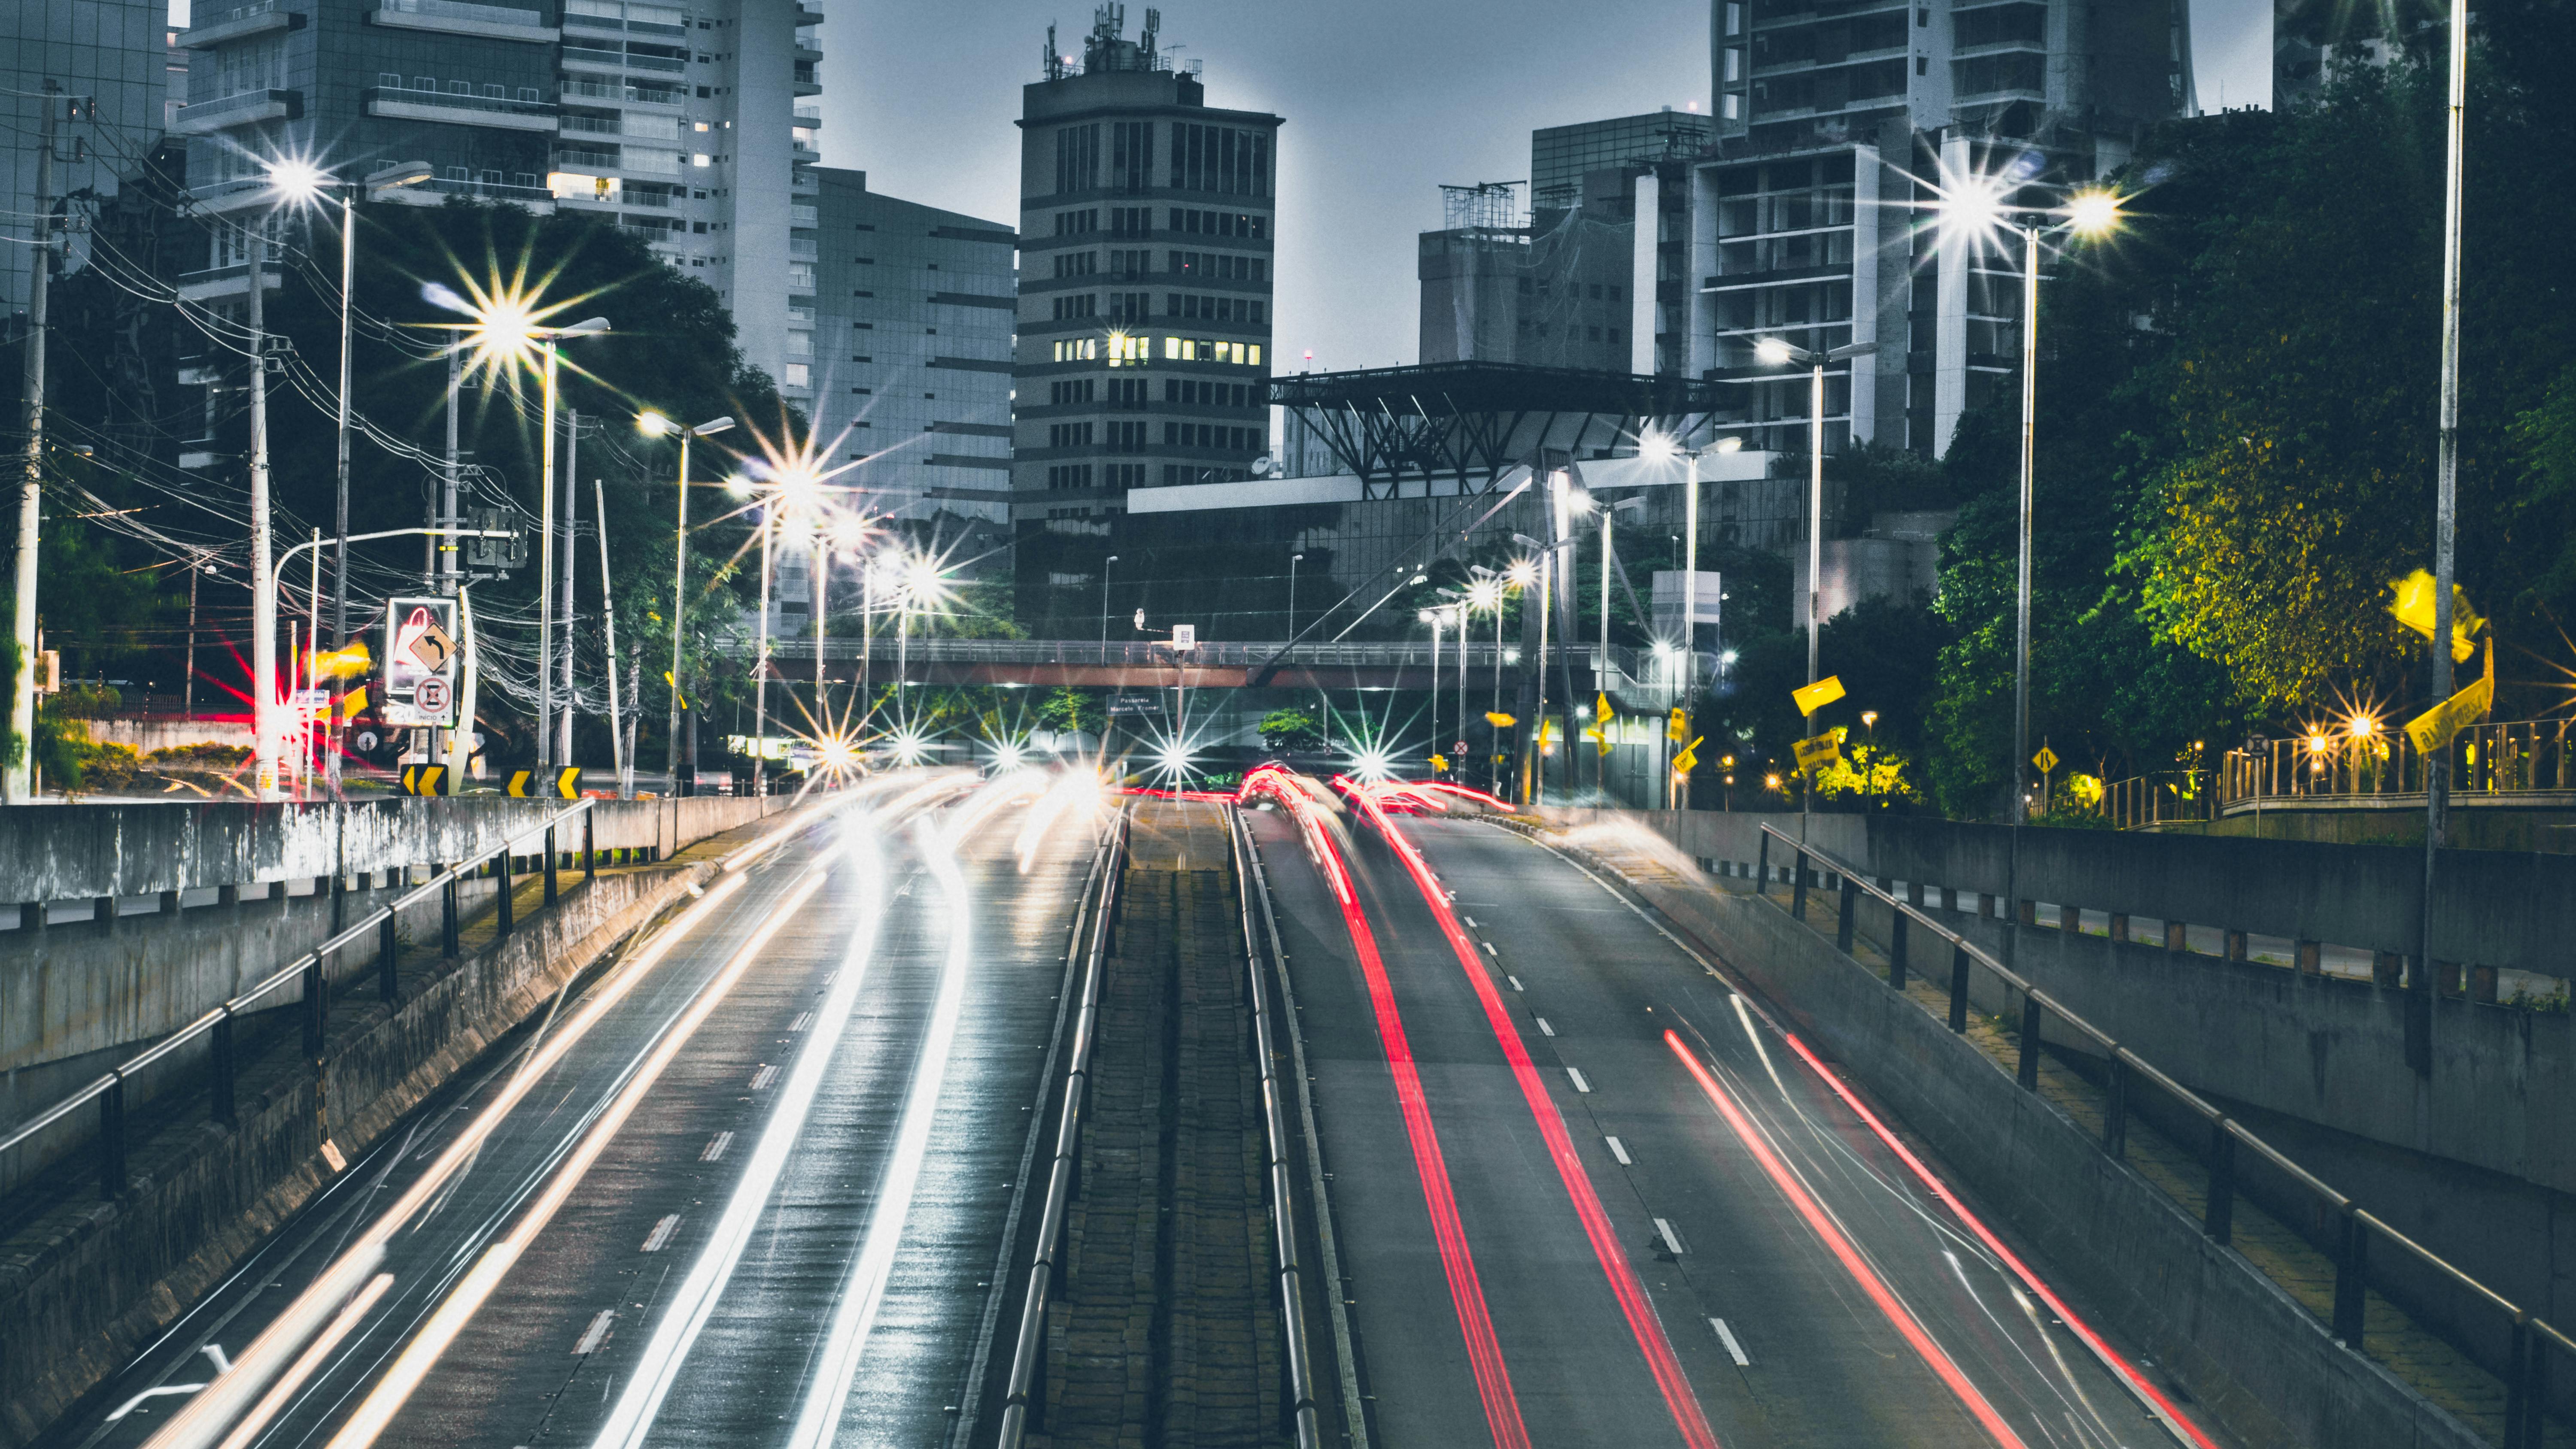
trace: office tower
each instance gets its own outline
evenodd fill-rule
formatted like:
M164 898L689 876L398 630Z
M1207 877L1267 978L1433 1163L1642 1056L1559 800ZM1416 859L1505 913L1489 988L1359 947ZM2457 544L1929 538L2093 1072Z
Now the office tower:
M0 8L0 79L11 121L0 148L5 151L16 213L7 228L19 244L0 247L0 307L17 314L28 308L31 252L23 243L31 228L27 213L37 193L43 86L50 80L61 88L54 109L58 140L50 194L57 212L65 195L86 189L102 201L118 193L119 181L140 172L163 131L167 52L166 5L155 0L13 0ZM87 239L77 231L64 238L66 270L82 266Z
M170 124L188 142L191 189L199 215L249 214L273 204L265 170L279 158L305 158L351 180L393 163L426 163L429 180L379 194L383 200L436 206L451 197L585 212L647 234L654 254L712 285L732 313L745 360L769 373L793 401L811 398L814 308L815 75L821 14L798 0L717 0L691 7L616 0L562 0L561 10L446 0L313 0L313 4L203 7L178 41L190 54L186 101ZM212 226L207 266L186 288L199 300L242 294L243 230Z
M1859 438L1936 454L1946 450L1961 413L2008 386L2018 362L2020 256L1943 231L1928 208L1944 178L1991 177L2032 197L2116 170L2143 127L2193 107L2185 0L2134 0L2104 7L2067 0L1822 4L1814 0L1714 0L1711 23L1718 137L1713 154L1692 167L1690 369L1746 388L1739 420L1751 446L1805 450L1808 377L1760 365L1753 348L1765 336L1813 350L1875 342L1876 355L1828 370L1828 449Z
M1660 112L1539 129L1531 133L1530 196L1537 207L1567 207L1579 203L1583 178L1594 171L1671 157L1692 157L1705 149L1716 132L1713 117L1693 110L1675 111L1667 105Z
M865 489L858 504L914 523L912 530L978 578L986 573L1007 531L1010 493L1016 235L1004 225L873 193L864 172L817 167L820 245L813 425L837 484ZM800 599L802 587L781 590Z
M1138 40L1124 37L1124 5L1104 4L1078 59L1058 53L1051 30L1042 79L1024 87L1014 517L1080 519L1121 509L1126 488L1246 479L1269 445L1266 398L1274 245L1274 142L1279 116L1210 108L1197 67L1177 73L1157 50L1159 11L1149 10Z
M1518 183L1487 183L1476 186L1444 186L1444 229L1419 235L1417 275L1421 285L1419 362L1482 361L1618 372L1631 370L1629 289L1633 284L1632 217L1616 205L1586 204L1580 190L1558 192L1559 204L1521 212Z
M548 190L564 209L597 213L649 234L656 255L713 286L733 317L743 358L773 378L789 401L810 405L815 385L819 101L819 0L704 0L687 8L629 0L563 0L561 124ZM403 0L427 7L443 0Z

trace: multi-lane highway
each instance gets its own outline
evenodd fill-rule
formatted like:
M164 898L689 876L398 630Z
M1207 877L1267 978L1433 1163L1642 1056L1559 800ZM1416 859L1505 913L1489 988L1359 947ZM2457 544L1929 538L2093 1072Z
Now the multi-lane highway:
M955 776L882 782L808 809L734 857L706 893L632 943L598 979L477 1066L427 1111L348 1171L54 1436L64 1446L289 1446L754 1443L934 1445L957 1433L998 1303L993 1288L1063 979L1067 929L1090 862L1100 803L1096 783L981 786Z
M1895 1134L1709 962L1567 857L1488 823L1301 805L1255 821L1293 968L1373 1421L1385 1444L1711 1444L2104 1446L2210 1442L2142 1368L2100 1337Z
M1046 1179L1050 1069L1107 802L1089 777L1033 774L986 782L960 772L873 781L738 846L713 884L481 1061L275 1234L52 1437L59 1449L364 1449L373 1445L990 1445L1033 1249L1027 1194ZM1257 776L1251 828L1293 984L1353 1354L1315 1330L1322 1380L1352 1379L1376 1445L1973 1445L2065 1449L2220 1442L1983 1219L1921 1154L1711 961L1589 869L1520 832L1270 772ZM1223 869L1214 845L1131 870ZM1131 1226L1139 1244L1169 1236L1151 1206Z

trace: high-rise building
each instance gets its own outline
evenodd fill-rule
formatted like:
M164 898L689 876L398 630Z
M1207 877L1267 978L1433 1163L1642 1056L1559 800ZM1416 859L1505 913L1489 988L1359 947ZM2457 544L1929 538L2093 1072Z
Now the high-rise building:
M1041 80L1024 87L1014 517L1023 520L1076 519L1121 509L1127 488L1245 479L1269 446L1267 396L1274 248L1275 115L1210 108L1197 67L1177 72L1155 47L1160 13L1150 9L1138 40L1124 36L1124 5L1102 4L1079 59L1059 54L1051 31Z
M690 7L622 0L562 0L560 10L448 0L313 0L310 4L203 5L179 40L190 54L186 96L170 127L189 141L188 174L199 214L245 216L271 203L265 169L278 158L306 158L352 180L390 163L427 163L428 181L382 194L386 199L438 205L450 196L588 212L649 234L654 254L712 285L732 312L742 353L798 402L811 399L815 281L815 144L819 13L803 0L704 0ZM242 293L246 233L237 225L211 226L208 265L187 287L199 299Z
M1521 213L1516 183L1444 187L1444 229L1419 236L1420 362L1480 361L1619 372L1632 371L1633 217L1614 194L1605 200L1584 196L1579 183L1571 193L1559 192L1558 203ZM1616 182L1618 172L1595 173Z
M1569 208L1579 203L1584 176L1606 168L1622 168L1636 162L1693 157L1704 150L1716 132L1713 117L1694 111L1675 111L1668 106L1658 112L1540 129L1532 132L1530 195L1537 208Z
M814 400L809 413L817 436L833 448L832 465L858 464L834 480L871 490L870 505L911 518L946 512L1006 523L1010 494L1016 234L1004 225L871 192L864 172L817 167L820 245Z
M1712 21L1718 136L1711 154L1691 167L1689 370L1744 385L1740 421L1752 445L1803 452L1809 405L1807 374L1760 365L1754 346L1769 336L1812 351L1874 342L1875 355L1828 369L1828 448L1859 438L1936 454L1946 450L1960 415L2010 381L2018 354L2020 257L1934 223L1935 188L1972 176L2034 197L2106 174L2125 162L2140 128L2193 108L2185 0L2130 0L2111 7L2059 0L1937 5L1920 0L1867 0L1825 8L1811 0L1713 0Z
M37 193L44 84L51 80L61 91L53 103L58 139L51 193L57 211L66 194L84 190L103 200L116 194L121 179L139 173L163 130L168 46L167 6L159 0L23 0L0 7L0 80L10 121L0 152L5 153L15 212L7 228L19 244L0 247L0 308L21 313L28 306L32 251L23 244L31 220L25 215ZM81 266L86 239L76 231L63 238L68 268Z

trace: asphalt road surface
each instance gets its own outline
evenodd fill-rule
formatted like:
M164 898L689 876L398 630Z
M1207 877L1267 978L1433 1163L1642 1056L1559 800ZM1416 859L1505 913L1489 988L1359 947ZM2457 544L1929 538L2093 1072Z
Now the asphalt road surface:
M1938 1162L1913 1162L1724 976L1567 859L1504 829L1459 819L1392 817L1420 852L1419 872L1354 813L1334 848L1347 864L1356 929L1289 814L1264 812L1254 821L1290 955L1374 1428L1382 1444L1942 1446L2138 1446L2212 1442L2170 1410L2151 1372L2069 1325L2047 1295L2044 1262L2017 1273L1995 1238L1926 1181ZM1422 1111L1405 1112L1409 1069Z
M1003 799L1004 791L909 799L888 786L787 839L652 932L534 1029L522 1030L343 1175L52 1438L56 1446L419 1446L655 1443L941 1445L966 1429L966 1383L990 1334L991 1291L1062 986L1066 932L1091 859L1098 798Z

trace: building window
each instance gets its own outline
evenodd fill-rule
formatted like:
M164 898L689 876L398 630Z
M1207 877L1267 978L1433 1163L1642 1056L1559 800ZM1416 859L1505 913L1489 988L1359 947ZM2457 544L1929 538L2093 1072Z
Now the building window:
M1065 127L1057 132L1056 192L1061 194L1094 189L1098 184L1100 137L1098 123Z
M783 385L792 388L809 388L811 384L810 376L811 372L810 365L805 363L786 363L783 368L784 376Z

